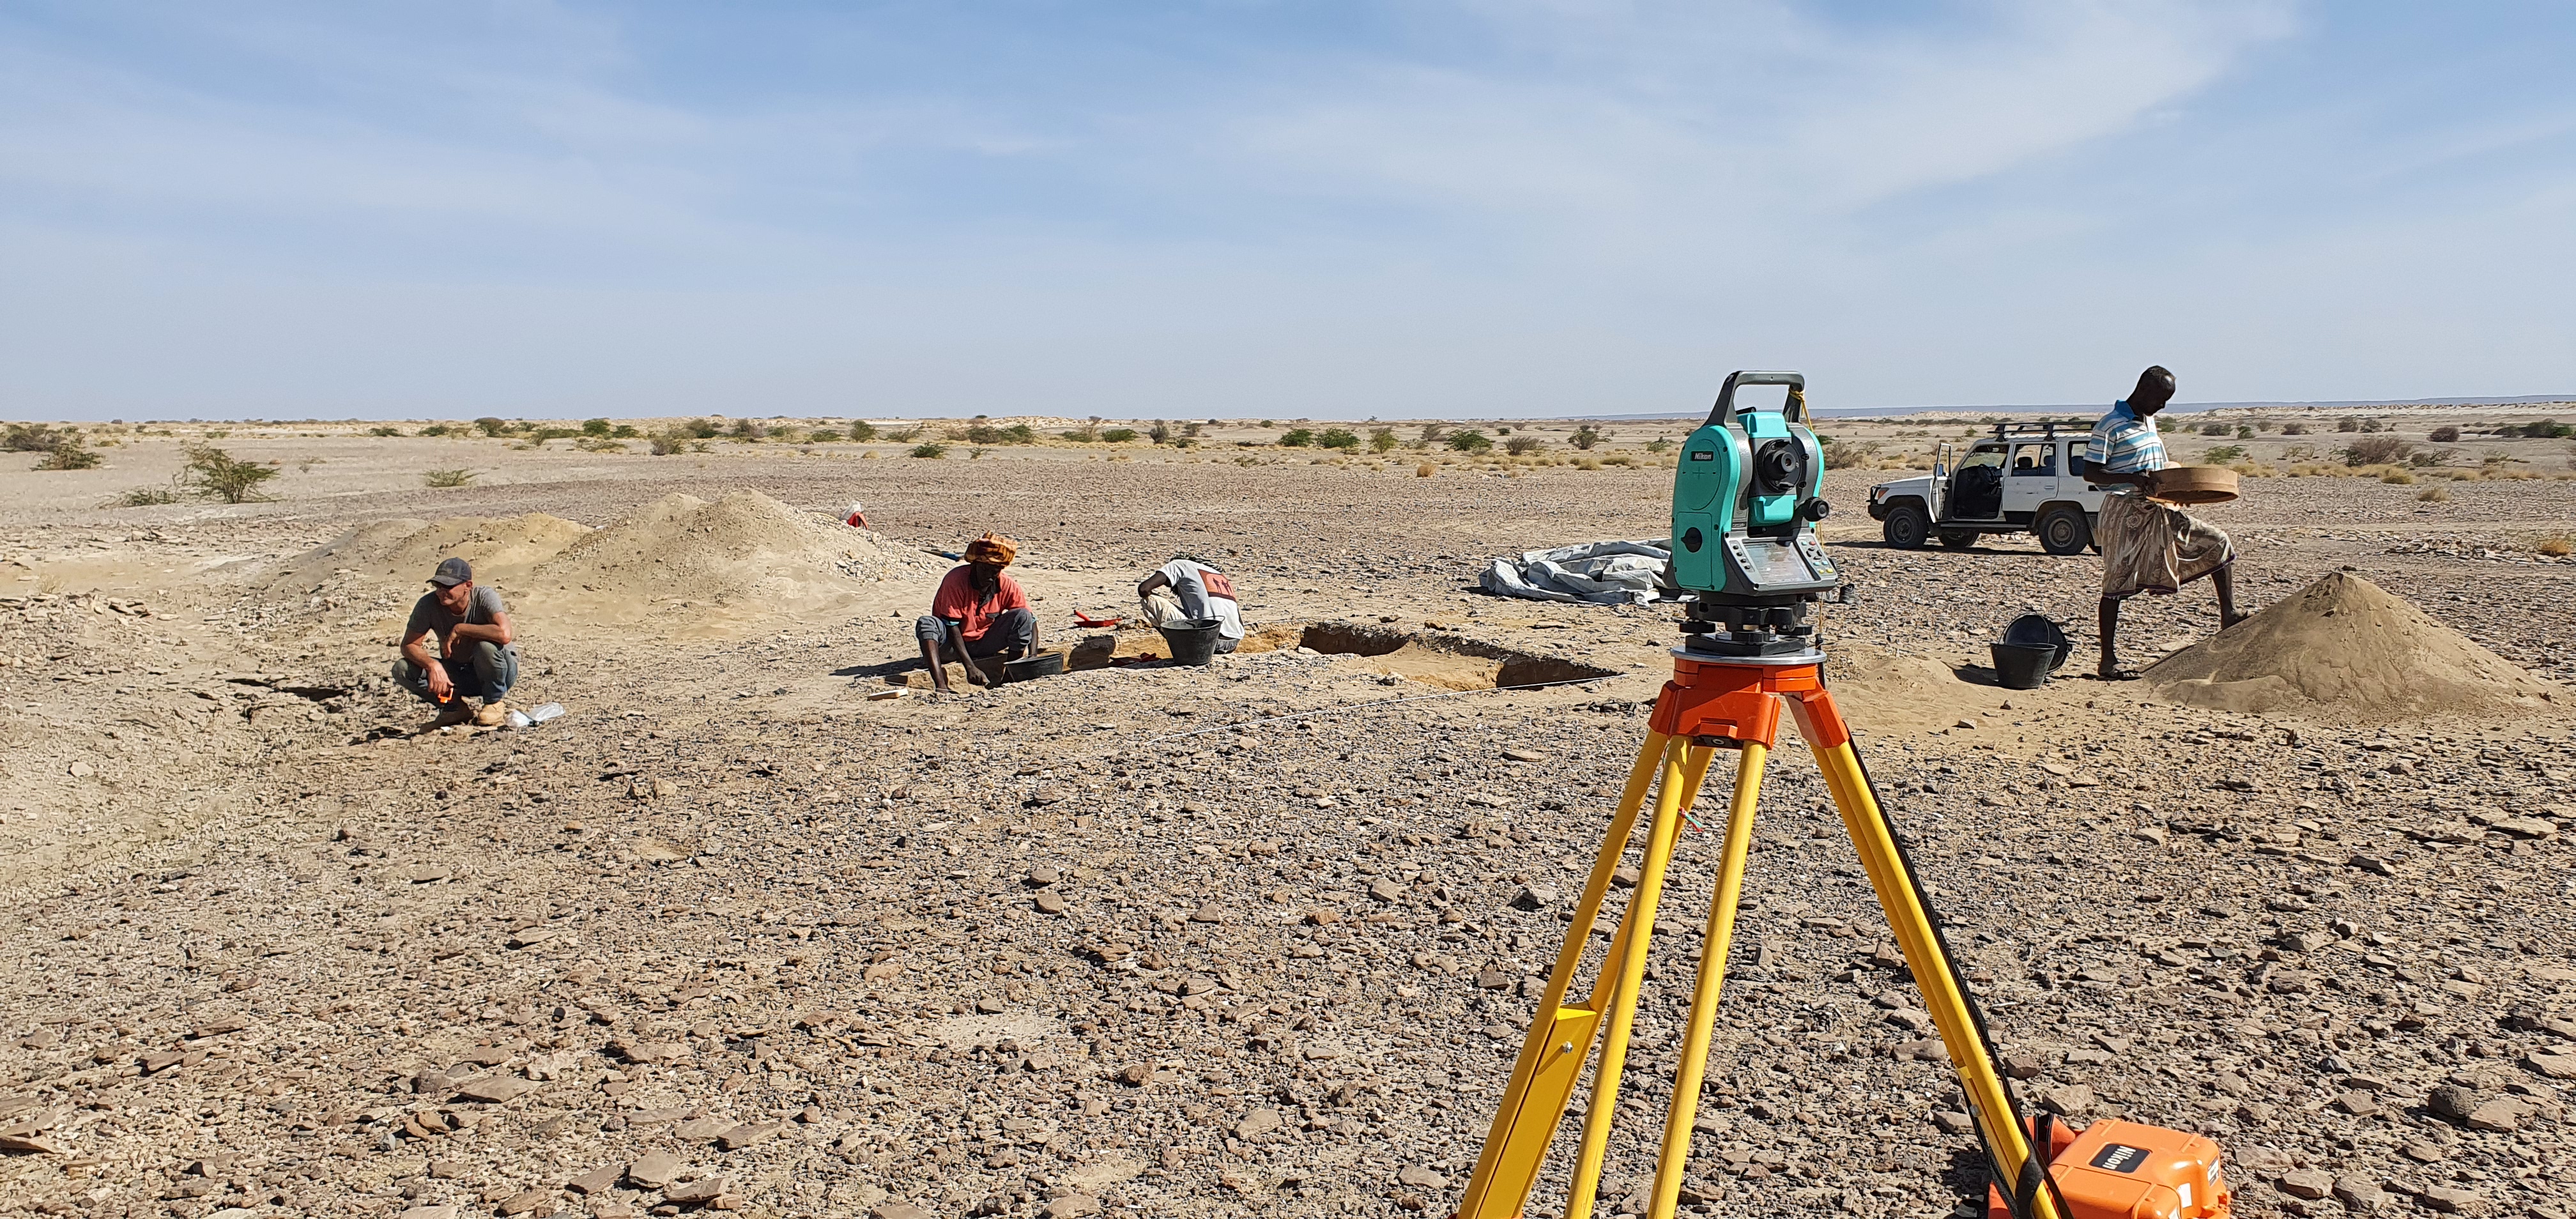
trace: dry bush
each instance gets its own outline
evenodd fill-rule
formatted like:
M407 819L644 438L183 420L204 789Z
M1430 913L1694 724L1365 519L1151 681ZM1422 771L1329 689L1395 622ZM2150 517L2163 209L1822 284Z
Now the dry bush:
M1437 467L1429 462L1418 463L1415 469L1415 476L1419 478L1427 478L1434 477L1437 472Z
M2460 439L2460 428L2454 425L2442 425L2431 430L2428 436L2429 440L2436 443L2454 443Z
M2411 485L2417 481L2413 474L2405 470L2392 468L2380 473L2379 480L2382 484L2403 485Z
M2405 460L2414 450L2414 444L2394 435L2376 434L2363 436L2346 444L2342 451L2347 465L2357 467L2384 465Z
M2416 497L2418 502L2431 503L2447 502L2451 497L2447 487L2433 486L2423 491Z
M436 469L425 472L423 476L424 485L433 488L455 488L469 485L474 477L473 472L467 469L455 468L453 469Z
M2566 534L2558 534L2544 539L2537 543L2534 548L2537 553L2550 557L2566 557L2576 552L2576 539Z

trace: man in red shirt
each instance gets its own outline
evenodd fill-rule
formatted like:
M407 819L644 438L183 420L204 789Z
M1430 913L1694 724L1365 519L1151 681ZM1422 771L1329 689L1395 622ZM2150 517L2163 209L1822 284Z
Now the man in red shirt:
M998 656L1004 662L1033 654L1038 648L1038 623L1023 589L1002 571L1016 556L1016 543L1000 534L988 533L967 544L966 563L948 572L935 594L930 614L916 620L916 635L937 691L951 692L943 664L943 651L955 654L970 684L989 685L998 680L997 674L986 674L974 660Z

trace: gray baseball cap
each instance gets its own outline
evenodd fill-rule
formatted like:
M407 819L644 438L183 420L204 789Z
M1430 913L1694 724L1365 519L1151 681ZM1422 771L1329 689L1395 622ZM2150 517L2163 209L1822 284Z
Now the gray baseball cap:
M473 577L470 565L463 558L449 557L439 563L429 582L440 587L450 587L471 581Z

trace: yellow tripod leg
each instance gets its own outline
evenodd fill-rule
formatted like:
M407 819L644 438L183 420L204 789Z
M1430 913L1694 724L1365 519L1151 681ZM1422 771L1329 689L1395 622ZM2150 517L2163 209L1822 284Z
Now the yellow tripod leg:
M1742 743L1715 895L1708 916L1696 978L1693 1001L1660 1153L1649 1215L1655 1219L1670 1219L1675 1210L1687 1159L1692 1130L1740 898L1767 750L1761 742Z
M2028 1135L2014 1122L2002 1079L1973 1023L1966 995L1961 991L1873 795L1851 743L1846 739L1813 750L1848 832L1865 867L1973 1109L1973 1115L2007 1182L2020 1180L2032 1157ZM2050 1191L2041 1188L2033 1198L2033 1219L2061 1219ZM1800 728L1812 744L1820 736L1806 708L1794 702Z
M1565 1001L1650 784L1679 746L1668 737L1650 731L1637 755L1570 925L1457 1215L1461 1219L1515 1219L1520 1215L1590 1053L1607 994L1597 993L1582 1007L1565 1007ZM1619 974L1627 928L1625 924L1603 968L1605 976Z
M1668 752L1658 792L1656 811L1640 870L1640 881L1622 921L1621 952L1608 1011L1610 1021L1565 1212L1565 1219L1590 1219L1628 1047L1662 883L1679 827L1680 813L1694 798L1712 758L1713 749L1695 746Z

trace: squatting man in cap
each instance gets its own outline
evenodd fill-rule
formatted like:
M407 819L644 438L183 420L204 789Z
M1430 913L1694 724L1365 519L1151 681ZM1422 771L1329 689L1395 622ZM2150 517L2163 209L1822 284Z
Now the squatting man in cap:
M1016 557L1016 543L1000 534L988 533L969 543L964 553L965 563L949 571L935 592L930 614L918 618L915 625L922 656L938 692L951 693L942 658L951 653L960 663L969 682L978 686L996 684L999 675L985 673L976 662L979 658L1017 659L1033 654L1038 649L1038 621L1023 590L1004 570Z
M1220 637L1214 649L1219 654L1235 652L1245 633L1235 589L1227 575L1193 555L1177 554L1164 566L1148 574L1136 587L1144 616L1150 624L1158 627L1177 621L1216 619Z
M429 581L432 588L415 602L400 642L401 657L393 664L393 679L420 697L442 705L433 728L472 722L485 727L501 726L509 712L503 697L515 682L518 665L509 613L496 589L476 586L468 561L452 556L439 562ZM468 696L481 699L479 711L467 707Z
M2153 497L2156 471L2166 468L2166 457L2154 417L2175 395L2174 375L2162 366L2150 366L2142 374L2128 399L2118 402L2096 424L2088 441L2084 476L2090 484L2119 488L2103 499L2096 534L2105 567L2097 620L2100 642L2099 677L2122 681L2138 676L2116 665L2116 634L2121 603L2140 592L2173 595L2183 584L2207 576L2218 600L2222 630L2242 620L2232 593L2232 540L2214 526Z

